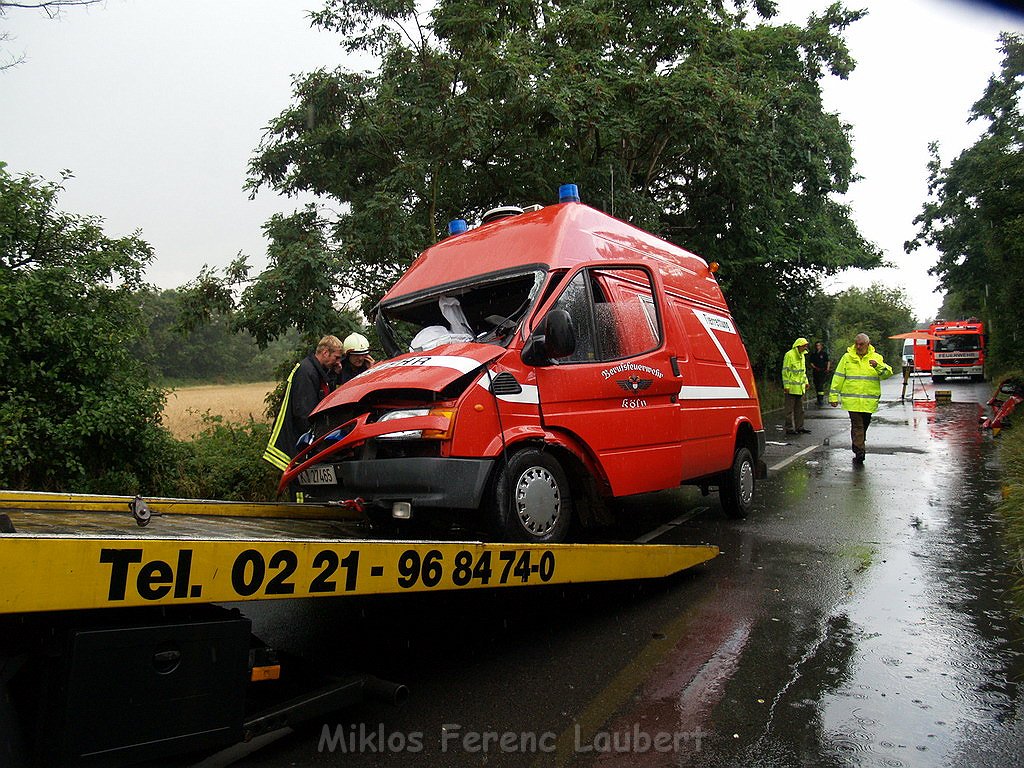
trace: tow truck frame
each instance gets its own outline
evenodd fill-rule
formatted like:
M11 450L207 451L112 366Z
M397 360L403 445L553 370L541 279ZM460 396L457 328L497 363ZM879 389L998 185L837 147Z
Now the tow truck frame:
M592 544L533 545L462 540L399 540L378 538L353 505L268 504L49 493L0 491L0 750L3 765L25 766L120 765L190 752L230 749L373 695L400 703L409 693L402 686L359 673L338 677L317 673L261 644L241 610L223 606L254 601L516 587L663 578L715 558L719 548L710 545Z

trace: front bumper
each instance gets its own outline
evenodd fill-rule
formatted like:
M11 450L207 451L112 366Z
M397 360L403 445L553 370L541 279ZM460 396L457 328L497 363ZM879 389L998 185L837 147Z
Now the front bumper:
M350 460L333 463L337 485L296 485L306 502L322 502L361 498L366 505L388 508L395 502L411 502L413 507L426 507L460 509L479 509L494 462L490 459L416 457L390 459Z
M951 365L940 365L934 364L931 371L932 375L957 376L981 376L984 372L984 366L977 364Z

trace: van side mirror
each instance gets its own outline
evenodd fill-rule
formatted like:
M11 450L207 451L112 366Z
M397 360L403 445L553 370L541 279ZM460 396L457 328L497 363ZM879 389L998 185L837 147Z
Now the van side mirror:
M532 366L547 366L552 364L554 360L570 356L576 349L576 338L571 318L566 310L554 309L546 314L539 327L529 338L522 351L522 358L525 363Z

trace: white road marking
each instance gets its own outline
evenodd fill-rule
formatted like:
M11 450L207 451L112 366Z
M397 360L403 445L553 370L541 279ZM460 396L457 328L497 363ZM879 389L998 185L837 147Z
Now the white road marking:
M807 447L773 466L769 467L769 471L776 471L783 468L798 458L819 448L819 445L815 444Z
M635 539L635 543L647 543L678 526L686 522L702 512L708 511L711 507L701 506L695 508L651 531ZM802 456L807 454L822 446L816 444L808 446L795 454L770 467L768 471L778 471Z
M711 508L704 506L700 506L691 510L661 526L635 539L635 543L647 543L677 526L695 517L696 515L709 510Z

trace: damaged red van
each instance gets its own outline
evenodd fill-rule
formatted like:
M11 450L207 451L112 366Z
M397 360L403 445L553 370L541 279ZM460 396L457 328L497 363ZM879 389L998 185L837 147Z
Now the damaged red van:
M754 502L755 480L765 476L764 434L754 378L746 351L710 265L700 257L579 202L575 185L563 185L558 205L495 209L474 229L454 221L450 236L422 253L374 309L373 320L389 359L332 392L313 413L313 441L294 458L280 481L302 501L347 501L378 517L420 519L452 512L474 516L508 541L550 543L565 541L574 526L607 521L605 500L686 485L717 488L726 514L744 518Z

